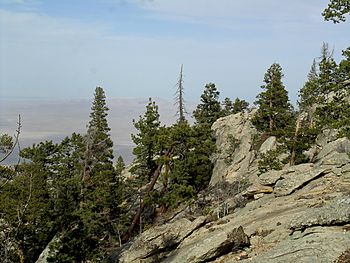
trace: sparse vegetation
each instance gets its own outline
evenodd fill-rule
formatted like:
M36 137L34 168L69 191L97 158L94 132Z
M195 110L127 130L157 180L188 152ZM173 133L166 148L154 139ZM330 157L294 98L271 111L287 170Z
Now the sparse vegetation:
M260 159L258 163L258 166L259 174L262 174L268 171L273 170L281 170L283 166L281 161L279 160L279 156L280 154L278 150L270 150L265 153L261 153L260 155Z

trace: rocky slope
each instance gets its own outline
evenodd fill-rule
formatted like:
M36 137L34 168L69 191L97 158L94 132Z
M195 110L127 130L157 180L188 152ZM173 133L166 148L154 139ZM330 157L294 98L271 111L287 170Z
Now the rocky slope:
M261 263L294 262L350 262L350 142L347 138L336 139L327 132L320 136L314 149L314 162L284 168L279 171L270 171L258 176L258 164L259 153L276 148L276 139L272 136L257 143L255 130L250 121L251 113L245 113L228 116L220 119L212 126L217 138L218 153L214 156L215 168L210 184L212 190L202 196L197 204L183 207L176 214L164 220L165 223L147 230L114 255L112 261L121 263L152 262L180 263L191 262L257 262Z

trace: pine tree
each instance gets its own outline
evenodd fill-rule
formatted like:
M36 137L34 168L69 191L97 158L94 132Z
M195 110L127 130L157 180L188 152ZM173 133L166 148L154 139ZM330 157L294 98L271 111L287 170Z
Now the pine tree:
M192 128L192 149L186 158L186 164L191 180L191 184L196 192L206 187L210 180L212 173L213 165L210 159L211 155L216 151L215 143L215 139L211 130L212 124L219 118L223 116L223 113L219 99L219 92L213 83L209 83L205 87L203 94L201 96L201 102L193 113L197 123Z
M79 134L73 133L71 137L67 137L60 143L56 146L57 151L52 157L53 163L50 169L53 171L52 182L52 189L55 218L55 223L59 231L62 231L69 228L70 223L76 219L75 212L79 208L80 196L80 192L82 184L81 180L81 176L83 169L81 161L83 154L85 145L83 136Z
M345 15L350 13L350 1L348 0L330 0L330 1L327 7L323 12L322 14L325 20L328 21L332 20L331 21L336 24L337 23L343 22L347 21Z
M329 51L329 46L327 43L323 43L321 50L321 56L318 58L320 59L319 66L319 73L318 77L319 93L320 91L318 103L323 103L329 99L333 96L336 89L337 84L337 77L336 73L337 65L333 57L333 51Z
M223 116L227 116L233 113L233 104L230 98L226 97L222 103L223 106L222 113Z
M145 182L149 182L157 166L155 158L160 155L162 149L158 148L161 147L157 142L160 134L160 122L159 118L158 107L155 103L150 97L149 102L146 107L146 111L144 116L140 116L138 121L133 120L134 125L138 132L137 134L132 134L132 139L136 146L133 151L133 153L135 156L136 165L131 169L132 172L138 175L141 181Z
M340 62L339 66L337 66L332 58L323 61L323 75L320 81L327 93L325 93L326 99L324 99L322 104L318 105L315 113L317 121L317 126L320 128L329 128L338 130L340 136L345 136L350 137L350 106L349 99L350 95L349 88L349 66L350 62L349 49L343 52L345 59Z
M109 133L110 129L107 120L107 114L108 108L106 104L104 90L100 87L96 87L90 117L87 134L82 139L82 146L79 154L81 161L73 164L80 172L79 204L73 214L73 218L69 225L65 230L57 243L53 247L59 252L49 260L52 262L78 262L90 260L96 262L106 261L107 253L112 247L118 246L118 234L116 230L120 216L120 204L122 203L121 184L115 170L113 163L113 144Z
M318 79L317 64L315 59L314 59L309 73L307 81L299 92L299 99L300 97L299 106L300 110L304 111L304 110L309 112L309 108L310 108L316 103L317 99L319 96L320 91L318 87Z
M205 88L203 93L201 96L201 103L197 105L197 107L193 113L194 118L195 117L197 125L198 124L204 124L210 127L218 118L222 117L222 112L221 105L219 100L219 96L220 92L217 89L214 83L210 83L205 86Z
M236 98L232 105L232 113L235 114L243 111L247 109L248 109L249 103L244 100L240 100L239 98Z
M225 98L225 100L223 102L223 107L222 114L225 116L232 114L240 113L241 112L247 109L249 105L249 103L244 100L241 100L238 98L237 97L233 103L230 99L231 98Z
M124 161L122 157L123 156L119 156L117 160L116 165L115 167L117 176L121 176L122 173L126 166Z
M53 176L52 165L53 163L52 158L58 149L51 141L38 144L22 150L21 156L30 162L21 164L17 168L16 176L6 184L3 187L0 192L0 217L2 227L0 241L4 241L5 249L8 249L1 259L5 262L35 262L37 258L52 236L55 230L54 216L52 202L52 194L50 182ZM6 240L1 240L4 234Z
M283 132L283 129L289 124L292 113L292 107L289 102L288 93L283 84L282 79L283 75L281 66L275 62L267 71L264 78L265 85L261 86L264 91L260 93L257 97L257 101L255 102L259 107L255 117L252 120L257 129L264 132L268 132L272 134L277 134Z

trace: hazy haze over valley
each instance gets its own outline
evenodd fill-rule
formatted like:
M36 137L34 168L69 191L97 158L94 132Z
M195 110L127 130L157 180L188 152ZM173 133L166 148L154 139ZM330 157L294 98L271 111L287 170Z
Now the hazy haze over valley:
M21 115L22 128L20 138L21 148L30 146L34 143L38 143L47 140L60 141L65 137L70 135L74 132L84 134L89 120L89 116L91 109L91 101L74 99L70 100L55 100L43 99L39 100L20 99L16 100L1 100L0 109L0 125L2 133L14 134L17 128L18 114ZM132 121L144 113L148 99L136 98L114 98L112 99L107 99L107 104L110 110L108 115L109 125L111 129L111 136L114 143L114 152L115 156L122 155L127 163L132 162L132 151L133 145L130 134L135 132ZM176 108L173 102L155 98L155 100L158 104L162 122L165 125L173 123L176 119ZM16 155L12 155L12 158L8 160L9 164L17 161ZM194 103L188 103L188 112L192 112Z

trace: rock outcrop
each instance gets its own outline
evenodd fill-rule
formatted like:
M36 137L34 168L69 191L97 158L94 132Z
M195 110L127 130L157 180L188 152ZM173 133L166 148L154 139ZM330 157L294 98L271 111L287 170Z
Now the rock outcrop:
M154 262L155 258L159 259L162 253L169 251L175 247L187 237L193 233L197 229L202 226L206 223L206 217L200 217L192 222L186 218L182 218L172 223L152 228L146 231L135 239L129 249L122 252L119 256L119 263L146 262Z
M254 138L254 134L258 133L250 121L251 116L255 113L244 112L242 113L231 115L219 119L213 124L212 128L215 134L217 149L219 149L218 153L214 155L214 162L215 164L212 177L209 185L214 185L223 180L230 182L236 181L246 177L248 170L253 170L258 168L256 167L252 167L252 162L255 157L255 152L251 150ZM236 147L233 146L230 137L235 139L237 143Z
M119 255L119 262L155 262L174 263L211 262L276 263L283 262L334 263L349 262L350 247L350 141L345 138L321 138L314 158L315 162L285 167L279 171L269 171L258 176L257 161L259 151L263 152L276 147L276 138L267 138L258 145L253 145L256 132L250 122L251 112L228 116L219 120L212 126L217 138L217 145L220 150L215 157L216 164L211 182L212 187L225 183L231 185L235 191L229 191L229 185L225 188L233 196L220 195L226 197L216 202L213 201L200 209L204 215L192 221L183 217L175 218L170 223L149 229L136 238L129 247L125 247ZM240 188L243 180L248 182L247 187ZM236 145L230 145L230 138L235 138ZM237 206L242 199L250 201ZM218 212L222 207L226 208L223 213Z

